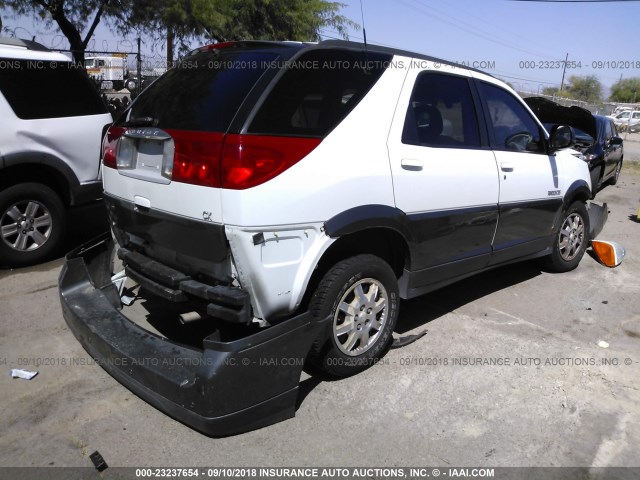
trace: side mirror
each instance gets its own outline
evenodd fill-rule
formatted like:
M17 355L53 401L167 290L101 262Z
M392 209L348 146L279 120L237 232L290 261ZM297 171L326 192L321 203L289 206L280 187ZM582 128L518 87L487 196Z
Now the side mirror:
M623 140L621 137L615 136L610 139L610 144L613 145L621 145L623 144Z
M550 154L551 153L564 148L569 148L575 144L575 134L573 128L563 125L555 125L550 132L549 145Z

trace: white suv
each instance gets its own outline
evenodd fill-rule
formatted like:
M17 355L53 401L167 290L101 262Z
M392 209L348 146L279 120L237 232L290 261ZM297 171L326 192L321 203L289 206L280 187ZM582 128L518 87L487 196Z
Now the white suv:
M112 119L99 95L88 79L83 69L77 67L64 55L52 52L38 43L12 38L0 38L0 116L2 120L0 135L0 266L20 266L38 262L46 258L59 247L64 237L66 216L65 207L97 199L101 196L100 165L100 146L101 138Z
M215 426L211 417L246 416L269 404L274 410L275 396L253 398L245 389L271 388L285 376L282 369L250 380L246 371L224 380L229 352L248 354L264 344L301 355L332 376L348 376L370 366L389 347L401 302L473 274L511 262L543 257L550 270L573 270L606 219L606 209L592 205L588 165L565 148L573 142L573 130L559 125L549 134L514 91L490 75L412 53L339 41L316 44L249 42L212 45L193 52L141 94L108 132L103 145L104 196L126 275L149 292L190 311L216 327L217 333L205 339L199 352L167 340L161 343L114 313L106 324L100 320L109 304L90 286L102 287L116 309L121 307L108 280L109 254L99 261L100 244L71 255L61 278L62 301L68 323L87 349L96 355L184 355L216 359L211 369L165 383L172 373L126 371L110 364L104 366L118 379L163 410L207 432L233 431ZM220 395L234 398L233 406L217 408ZM211 405L202 406L202 391L211 393Z

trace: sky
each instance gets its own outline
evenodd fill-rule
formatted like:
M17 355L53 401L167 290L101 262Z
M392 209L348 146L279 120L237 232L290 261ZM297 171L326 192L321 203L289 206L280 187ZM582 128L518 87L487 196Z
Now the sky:
M610 86L621 78L640 77L640 1L568 2L544 2L501 0L362 0L362 8L359 0L341 0L345 5L341 13L359 24L364 20L368 42L418 52L478 68L509 82L521 91L538 92L548 86L560 86L563 73L563 62L568 53L566 77L595 75L603 85L607 94ZM55 30L48 30L32 18L12 18L2 11L3 26L23 38L36 37L36 41L53 48L69 48L64 37ZM102 24L95 33L91 48L98 50L135 51L135 38L120 38ZM149 54L162 54L162 45L145 44L144 49ZM350 40L363 41L363 30L350 30ZM325 38L339 37L337 33L329 28L320 31Z

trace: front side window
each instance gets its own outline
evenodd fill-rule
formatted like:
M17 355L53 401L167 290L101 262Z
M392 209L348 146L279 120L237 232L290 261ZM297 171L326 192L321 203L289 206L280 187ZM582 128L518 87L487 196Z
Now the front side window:
M614 136L618 136L618 133L617 128L613 122L613 121L610 120L609 123L610 123L610 127L612 130Z
M496 149L521 152L544 152L543 139L540 128L532 116L512 94L501 88L481 81L479 87L487 107L487 112L490 122L489 127L492 133L492 147Z
M417 78L407 112L402 137L402 142L410 145L444 147L476 148L480 147L480 141L477 117L469 84L466 78L452 75L427 72L423 72Z
M612 138L614 130L612 128L612 124L610 121L606 121L608 122L605 122L605 140L609 140Z

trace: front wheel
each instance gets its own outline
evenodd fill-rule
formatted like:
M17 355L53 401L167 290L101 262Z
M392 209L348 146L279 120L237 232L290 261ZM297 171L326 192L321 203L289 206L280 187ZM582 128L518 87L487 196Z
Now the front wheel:
M545 257L545 265L548 270L555 272L566 272L575 269L580 262L585 252L589 242L589 218L587 208L585 203L581 201L576 201L569 206L563 213L563 218L555 234L552 252L548 257Z
M315 344L309 359L313 365L329 375L336 377L346 377L360 372L372 365L383 355L390 344L398 316L399 306L399 296L396 276L390 266L380 258L372 255L358 255L339 262L325 274L313 295L309 307L311 312L320 319L332 316L331 337L323 344Z

